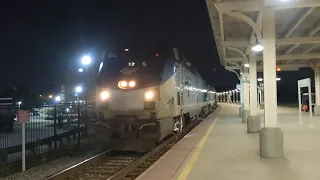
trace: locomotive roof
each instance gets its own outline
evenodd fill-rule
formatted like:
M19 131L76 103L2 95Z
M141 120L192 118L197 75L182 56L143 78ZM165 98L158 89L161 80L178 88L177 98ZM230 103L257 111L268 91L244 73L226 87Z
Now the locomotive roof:
M127 63L131 61L139 63L141 66L141 63L146 62L147 64L154 63L160 66L161 66L168 60L174 60L178 62L184 67L200 78L204 81L201 75L197 70L195 66L189 61L188 60L184 54L175 47L173 46L154 44L153 46L146 48L142 49L142 48L123 49L119 49L115 51L113 51L113 58L118 59L122 61L126 61L123 63ZM174 52L175 54L174 49L177 49L177 51L179 55L179 60L176 60L175 57Z

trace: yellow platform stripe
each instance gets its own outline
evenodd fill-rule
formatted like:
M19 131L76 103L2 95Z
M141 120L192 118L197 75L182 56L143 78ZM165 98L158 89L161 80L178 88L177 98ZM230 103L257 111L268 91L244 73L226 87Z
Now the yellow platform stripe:
M183 170L180 174L178 178L178 180L186 180L188 177L194 165L198 159L201 151L208 138L212 131L215 125L215 124L218 120L218 118L216 118L216 119L209 127L204 137L202 137L202 138L199 144L198 144L196 149L193 154L191 158Z

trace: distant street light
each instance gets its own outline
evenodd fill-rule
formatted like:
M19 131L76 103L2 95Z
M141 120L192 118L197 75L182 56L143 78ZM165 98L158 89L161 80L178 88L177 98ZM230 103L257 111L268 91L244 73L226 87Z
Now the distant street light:
M87 65L89 65L91 62L91 57L89 56L84 56L84 58L83 56L81 60L82 64Z
M84 89L80 86L77 86L75 89L77 93L81 93L83 90Z
M61 101L61 97L60 96L56 96L55 99L55 101L60 102Z
M22 103L20 100L18 103L19 107Z
M53 98L53 95L51 95L47 96L51 99Z
M81 72L79 73L83 72L83 69L82 68L79 68L78 72Z

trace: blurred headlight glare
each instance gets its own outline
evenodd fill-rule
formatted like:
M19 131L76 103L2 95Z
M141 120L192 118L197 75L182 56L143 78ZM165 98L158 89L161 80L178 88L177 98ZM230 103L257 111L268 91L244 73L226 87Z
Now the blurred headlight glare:
M145 99L148 100L152 99L154 95L155 94L151 91L147 91L145 94Z
M105 91L101 92L100 96L102 100L105 100L109 98L109 92Z

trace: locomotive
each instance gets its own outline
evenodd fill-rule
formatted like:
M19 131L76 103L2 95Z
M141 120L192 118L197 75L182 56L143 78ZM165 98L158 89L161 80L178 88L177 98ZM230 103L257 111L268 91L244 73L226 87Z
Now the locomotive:
M111 56L104 60L100 73L98 83L98 99L99 118L111 127L114 137L123 138L126 134L130 137L137 139L142 138L152 138L152 142L157 143L175 132L180 132L189 123L194 120L198 119L201 115L206 114L212 109L215 101L215 88L209 87L196 70L176 48L169 48L162 51L153 52L149 54L139 54L132 52L124 52L124 55Z

